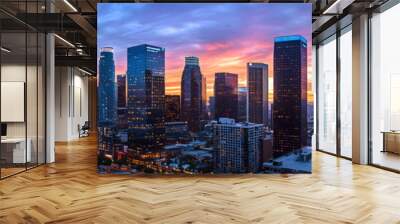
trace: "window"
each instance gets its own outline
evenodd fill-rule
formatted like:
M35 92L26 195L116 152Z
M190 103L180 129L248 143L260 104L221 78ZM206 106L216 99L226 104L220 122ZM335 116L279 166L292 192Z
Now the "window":
M340 51L340 154L345 157L352 158L352 34L351 25L341 31L340 42L339 41L340 48L339 53Z
M334 35L318 45L318 57L317 61L318 65L318 85L317 89L318 99L317 107L318 111L318 135L317 137L318 145L317 149L331 153L336 153L337 144L336 137L336 101L336 78L337 74L336 69L336 36Z
M400 34L397 29L400 18L400 3L393 7L379 14L375 14L371 19L371 83L370 114L371 126L370 135L372 143L371 154L371 159L373 164L397 170L400 170L400 105L399 97L400 93L400 65L398 57L400 50Z

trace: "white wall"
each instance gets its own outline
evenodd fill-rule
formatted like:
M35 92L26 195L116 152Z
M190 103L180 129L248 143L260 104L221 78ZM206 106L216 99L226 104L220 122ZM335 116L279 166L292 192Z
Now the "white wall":
M70 67L56 67L55 98L55 141L70 141L79 138L78 125L83 125L85 121L88 121L88 78L81 72L78 69Z

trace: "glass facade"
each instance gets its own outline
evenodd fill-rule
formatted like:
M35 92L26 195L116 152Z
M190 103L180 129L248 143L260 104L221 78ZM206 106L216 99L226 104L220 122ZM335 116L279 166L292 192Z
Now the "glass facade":
M46 41L45 34L9 14L0 11L0 39L1 55L0 59L1 73L0 72L1 90L1 132L2 134L0 148L0 177L3 178L18 173L45 163L45 71L45 62L46 58L45 47ZM1 1L0 7L9 9L17 12L19 16L23 16L29 13L43 13L45 9L43 6L45 1L36 1L32 2L24 1Z
M181 119L188 122L189 129L192 131L199 131L201 127L200 120L204 118L205 113L206 101L205 95L206 91L205 86L205 79L201 72L199 58L191 56L185 58L185 64L182 76L181 83Z
M231 73L216 73L215 76L214 85L215 107L215 119L217 120L222 117L229 118L237 120L238 116L238 75Z
M317 72L317 95L317 121L317 149L326 152L350 159L352 155L352 78L352 26L350 24L325 40L320 43L316 49L318 67Z
M398 98L400 94L400 66L398 54L400 51L399 33L397 27L400 20L400 3L381 13L374 14L371 20L371 69L370 86L371 90L370 105L370 139L372 143L370 151L371 155L371 163L380 166L400 171L400 102Z
M363 32L364 27L359 31L357 39L353 39L352 23L341 30L336 31L336 34L317 44L316 50L317 84L317 149L323 151L335 154L345 158L352 159L353 155L352 137L353 131L352 119L353 113L353 99L358 99L353 97L353 66L354 56L359 57L355 59L361 61L360 68L368 72L368 86L361 86L368 89L368 104L364 106L368 108L368 138L362 144L369 145L365 148L361 147L354 150L368 150L368 164L395 171L400 171L400 101L396 98L400 93L400 66L397 55L400 50L399 34L395 28L400 20L400 5L392 0L374 9L369 21L368 32ZM364 44L366 40L368 45L361 45L362 49L355 49L361 51L353 55L353 45L354 41ZM363 160L363 155L358 155L357 161ZM361 79L356 81L363 82L363 77L354 76ZM368 51L368 57L362 54Z
M99 67L99 84L98 93L99 97L98 104L98 120L99 126L104 127L113 127L116 125L117 117L117 97L115 77L115 66L113 56L113 48L103 48L100 54Z
M254 123L269 125L268 118L268 65L261 63L247 63L247 71L248 75L247 79L248 85L248 96L249 106L248 110L249 116L248 121Z
M273 130L273 152L274 156L278 156L293 152L307 146L307 57L307 42L303 36L292 35L294 36L279 37L275 38L274 49L274 81Z
M144 44L128 48L127 56L127 68L128 96L128 116L129 138L137 145L150 145L157 147L164 144L165 136L165 127L164 123L165 119L165 49L160 47Z

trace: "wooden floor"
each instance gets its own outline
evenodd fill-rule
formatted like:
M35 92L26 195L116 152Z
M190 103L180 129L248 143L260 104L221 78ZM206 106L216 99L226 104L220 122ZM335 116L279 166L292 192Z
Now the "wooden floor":
M104 176L96 174L96 142L94 138L87 138L80 141L57 145L57 163L37 168L0 181L0 223L144 223L211 223L215 224L236 223L370 223L377 224L400 223L400 175L372 167L353 165L348 161L318 152L313 154L313 175L257 175L189 177L174 177L146 176L139 177L119 176Z

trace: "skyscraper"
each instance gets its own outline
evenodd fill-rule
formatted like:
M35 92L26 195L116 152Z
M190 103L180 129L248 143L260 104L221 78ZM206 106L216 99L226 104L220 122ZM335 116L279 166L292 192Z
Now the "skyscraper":
M214 90L215 100L215 119L218 119L222 117L228 118L237 119L238 111L238 75L231 73L216 73L215 76Z
M118 95L117 102L118 108L126 107L126 75L122 74L121 75L117 75L117 97Z
M118 119L117 125L118 129L127 129L128 127L127 115L126 98L126 90L127 92L126 85L126 75L124 74L120 74L122 75L117 75L117 115Z
M99 127L113 127L116 125L117 115L117 102L115 76L115 66L113 56L113 48L109 47L101 48L99 63L99 73L98 80L99 78L98 99L98 123Z
M160 47L144 44L140 45L128 48L127 55L127 72L128 94L128 116L129 138L137 145L144 145L149 148L157 148L164 144L165 134L165 49Z
M180 96L178 95L166 95L165 100L165 114L166 122L175 122L180 120Z
M200 120L205 117L206 99L205 92L206 94L205 87L206 89L205 78L201 73L199 62L199 58L191 56L189 57L185 57L185 65L182 76L181 85L181 120L189 122L188 123L189 130L196 132L200 130Z
M248 97L248 88L246 87L239 87L238 92L238 119L236 119L240 122L246 122L247 120L248 101L247 99Z
M216 172L230 172L234 173L253 172L257 172L260 166L261 158L262 141L261 140L263 136L263 124L243 123L235 123L234 119L221 118L218 123L214 125L213 134L215 153L215 157L214 164Z
M202 110L201 119L208 120L207 105L207 90L206 79L205 75L202 75Z
M209 98L208 107L210 108L208 108L210 119L215 119L215 96L210 96Z
M273 113L273 146L274 156L278 156L299 149L307 144L307 42L305 38L297 35L285 36L275 38L274 45L274 90Z
M248 111L249 115L248 116L249 122L267 125L268 123L268 65L261 63L247 63L247 74L248 96Z

